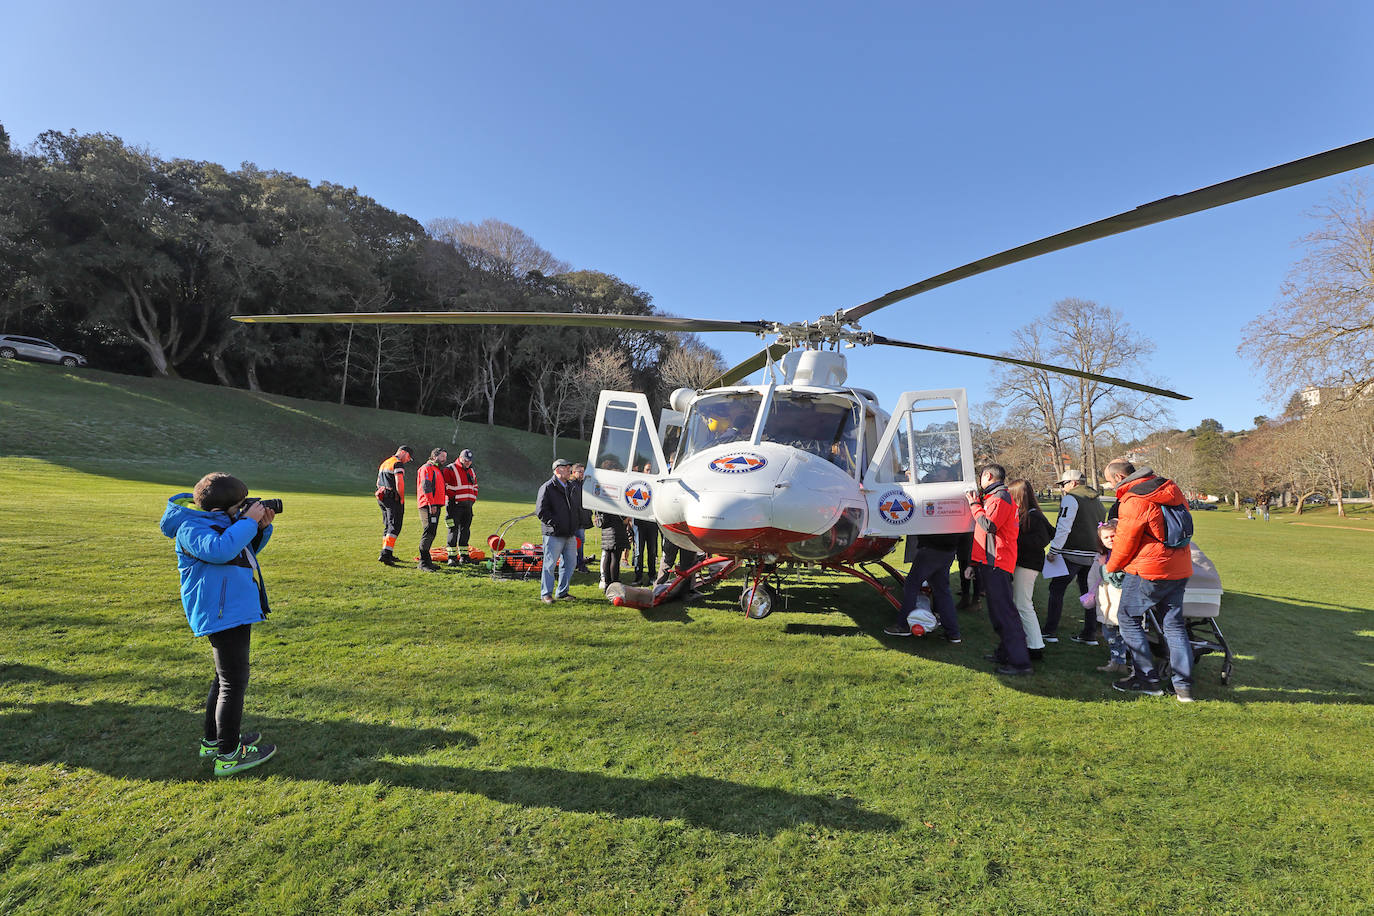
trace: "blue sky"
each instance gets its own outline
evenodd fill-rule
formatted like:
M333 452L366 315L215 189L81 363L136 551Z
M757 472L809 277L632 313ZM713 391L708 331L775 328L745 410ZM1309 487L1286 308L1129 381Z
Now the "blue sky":
M259 165L353 186L416 219L496 217L516 225L572 265L608 271L649 291L660 309L686 316L803 319L849 306L976 258L1157 199L1374 136L1374 4L1360 3L822 3L691 4L413 3L110 3L7 4L0 70L0 118L20 146L46 129L111 132L163 155ZM1071 295L1117 307L1161 348L1152 372L1196 399L1173 408L1180 427L1214 416L1229 430L1276 411L1246 359L1235 354L1242 326L1273 303L1317 207L1350 178L1334 178L1064 251L929 293L869 316L864 327L892 337L993 352L1008 346L1009 330L1045 315L1054 301ZM876 390L889 405L904 389L967 386L974 402L987 398L994 372L982 361L875 349L849 351L851 382ZM733 362L758 349L759 341L739 334L707 338Z

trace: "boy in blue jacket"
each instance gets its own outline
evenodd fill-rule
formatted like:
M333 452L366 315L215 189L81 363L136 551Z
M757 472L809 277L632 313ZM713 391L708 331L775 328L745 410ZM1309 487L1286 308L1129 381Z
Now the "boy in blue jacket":
M249 490L241 480L218 471L201 478L193 493L182 493L170 498L160 524L162 534L174 539L180 578L180 591L186 616L195 636L207 636L212 647L215 670L206 705L204 737L199 752L202 758L214 757L214 775L225 776L257 766L275 755L275 745L260 744L257 732L240 733L244 695L248 681L251 624L265 620L269 609L256 556L270 539L275 512L256 501L245 505Z

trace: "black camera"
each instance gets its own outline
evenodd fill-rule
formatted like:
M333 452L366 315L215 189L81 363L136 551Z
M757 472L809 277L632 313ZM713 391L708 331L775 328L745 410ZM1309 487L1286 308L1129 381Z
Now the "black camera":
M245 510L254 503L261 503L264 508L268 509L277 514L283 513L283 501L279 498L260 498L249 497L244 500L243 507Z

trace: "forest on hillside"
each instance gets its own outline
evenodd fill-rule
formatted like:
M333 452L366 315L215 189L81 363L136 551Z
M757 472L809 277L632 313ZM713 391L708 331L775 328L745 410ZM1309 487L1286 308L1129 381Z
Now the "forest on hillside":
M584 434L599 389L628 387L646 392L656 404L675 386L699 384L720 369L720 356L692 335L583 328L386 325L246 325L229 319L233 314L459 310L655 314L651 294L605 272L571 269L518 228L499 221L434 220L428 227L355 189L244 163L235 170L213 162L162 158L108 133L45 132L26 150L16 149L0 125L0 332L42 336L87 356L92 366L122 372L173 376L298 397L461 417L544 432Z

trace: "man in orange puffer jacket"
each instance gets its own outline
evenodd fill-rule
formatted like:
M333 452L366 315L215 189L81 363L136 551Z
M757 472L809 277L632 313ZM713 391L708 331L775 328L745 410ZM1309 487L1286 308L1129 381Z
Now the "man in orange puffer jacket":
M1126 459L1115 459L1104 468L1104 478L1117 489L1118 508L1115 541L1104 571L1107 576L1122 572L1119 624L1121 634L1133 656L1134 672L1131 677L1114 682L1114 689L1157 696L1164 694L1142 622L1144 613L1154 607L1168 646L1175 695L1180 702L1191 702L1193 656L1183 613L1184 590L1193 571L1190 547L1165 547L1166 530L1162 506L1186 505L1186 497L1173 481L1156 476L1150 467L1136 468Z

